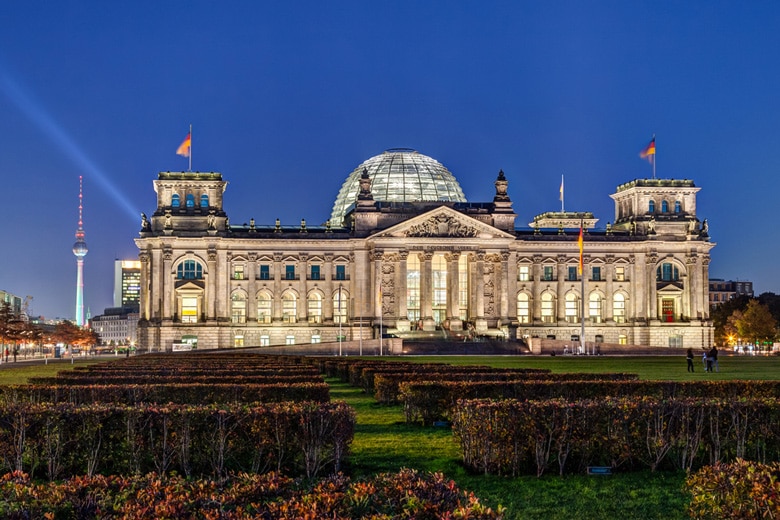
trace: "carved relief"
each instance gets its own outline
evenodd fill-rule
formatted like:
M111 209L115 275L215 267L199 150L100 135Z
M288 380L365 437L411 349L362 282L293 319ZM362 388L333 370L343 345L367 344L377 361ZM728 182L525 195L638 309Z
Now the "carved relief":
M405 232L405 236L410 237L477 237L478 231L475 227L467 225L454 218L450 215L441 214L431 217L422 223L412 226Z
M381 271L381 281L382 295L381 308L382 316L393 316L395 307L395 264L387 262L382 264Z

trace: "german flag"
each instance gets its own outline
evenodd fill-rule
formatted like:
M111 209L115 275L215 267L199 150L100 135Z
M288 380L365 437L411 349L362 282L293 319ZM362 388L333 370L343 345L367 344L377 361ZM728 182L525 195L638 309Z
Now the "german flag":
M649 144L640 152L640 157L644 159L649 159L647 160L652 161L656 153L655 137L653 137Z
M186 157L190 157L191 143L191 133L188 133L184 140L178 148L176 152L179 155Z

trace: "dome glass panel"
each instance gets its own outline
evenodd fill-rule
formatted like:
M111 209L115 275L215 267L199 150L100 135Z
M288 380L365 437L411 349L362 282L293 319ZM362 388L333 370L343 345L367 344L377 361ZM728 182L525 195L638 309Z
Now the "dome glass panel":
M371 190L374 200L389 202L449 201L456 202L467 202L458 182L449 170L436 160L411 149L390 149L363 162L350 174L340 189L332 210L331 221L334 225L342 225L347 209L358 200L359 182L365 168L372 181Z

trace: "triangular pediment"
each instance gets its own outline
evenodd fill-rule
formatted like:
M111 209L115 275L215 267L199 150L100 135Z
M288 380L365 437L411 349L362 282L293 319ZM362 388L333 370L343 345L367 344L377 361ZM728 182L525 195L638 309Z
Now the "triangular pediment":
M678 282L670 282L659 282L656 289L657 294L662 295L674 295L679 294L682 290L682 283Z
M404 221L373 235L376 238L388 237L401 238L501 238L515 239L513 235L445 206L431 210L427 212Z

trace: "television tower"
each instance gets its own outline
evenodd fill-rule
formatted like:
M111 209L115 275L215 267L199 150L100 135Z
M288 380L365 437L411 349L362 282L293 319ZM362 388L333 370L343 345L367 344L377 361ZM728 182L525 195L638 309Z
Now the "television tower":
M83 209L82 202L83 197L82 184L82 176L79 176L79 204L78 208L79 212L78 228L75 234L76 241L73 247L73 252L77 259L77 276L76 299L76 324L80 327L84 326L84 312L83 291L84 287L83 276L83 270L84 258L88 251L86 243L84 239L85 234L83 229L82 210Z

